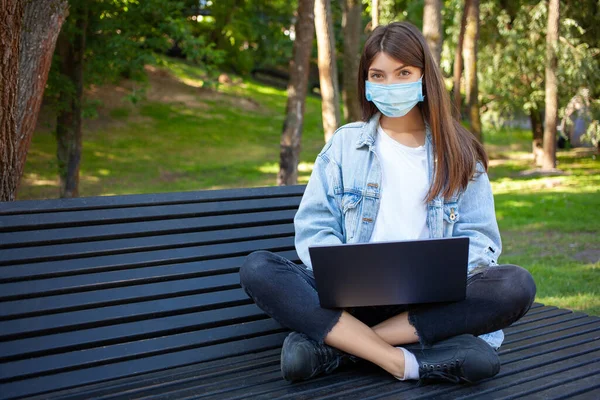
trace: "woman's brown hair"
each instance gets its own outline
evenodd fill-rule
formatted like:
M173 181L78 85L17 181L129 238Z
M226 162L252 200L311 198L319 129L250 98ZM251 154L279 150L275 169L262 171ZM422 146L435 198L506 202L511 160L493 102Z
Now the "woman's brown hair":
M475 173L476 164L479 160L487 171L488 158L483 147L470 132L460 125L459 121L453 116L449 94L445 88L440 70L433 58L423 35L414 25L406 22L395 22L385 26L378 26L366 41L360 61L358 76L358 91L361 103L363 120L367 121L379 111L374 104L365 98L365 82L368 78L368 69L376 56L383 52L406 65L420 68L423 72L423 94L426 98L419 105L425 121L429 124L432 136L434 156L436 160L433 181L426 200L430 201L440 194L445 198L449 198L460 190L464 190Z

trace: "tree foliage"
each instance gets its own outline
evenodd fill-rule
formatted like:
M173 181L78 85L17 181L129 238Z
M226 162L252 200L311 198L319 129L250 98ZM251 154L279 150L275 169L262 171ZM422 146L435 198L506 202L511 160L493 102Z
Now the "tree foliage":
M224 52L224 57L218 65L222 68L229 69L240 74L247 74L254 68L267 66L282 65L287 65L292 55L292 48L293 42L289 37L294 35L293 28L296 18L297 1L281 0L220 0L206 2L205 11L208 16L200 18L195 30L198 36L210 38L209 42Z
M502 8L500 3L488 1L482 4L482 21L488 21L482 27L482 44L479 50L481 62L480 96L483 101L488 122L499 124L506 118L522 113L529 114L532 110L539 111L544 109L545 88L544 84L546 47L545 37L547 21L547 1L543 0L538 2L523 1L521 7L512 9ZM558 58L558 85L559 107L563 107L581 86L596 87L599 79L598 50L585 41L585 29L580 22L570 17L567 9L561 19Z

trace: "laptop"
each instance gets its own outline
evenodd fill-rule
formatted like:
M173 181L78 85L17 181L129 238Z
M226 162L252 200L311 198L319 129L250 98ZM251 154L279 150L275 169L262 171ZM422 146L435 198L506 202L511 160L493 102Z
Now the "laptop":
M463 237L448 238L335 245L310 246L309 251L321 306L327 308L337 308L363 306L410 304L448 302L463 300L466 296L469 238Z

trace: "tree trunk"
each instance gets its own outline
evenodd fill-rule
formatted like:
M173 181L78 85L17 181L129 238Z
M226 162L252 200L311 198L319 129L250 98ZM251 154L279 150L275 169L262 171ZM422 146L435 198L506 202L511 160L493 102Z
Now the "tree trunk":
M286 118L284 123L280 145L280 168L277 180L277 185L291 185L297 183L300 148L306 95L307 91L309 66L314 33L314 0L299 0L296 25L295 26L296 37L293 46L293 55L290 64L290 79L287 89L288 96L286 110Z
M75 28L74 33L71 38L63 31L59 37L57 53L61 58L60 70L62 74L68 78L74 90L61 90L59 103L65 105L64 109L60 110L57 116L57 125L56 129L57 141L57 153L60 183L60 197L64 198L79 197L79 177L82 143L82 115L83 93L83 76L84 58L88 17L87 5L83 2L80 8L73 8L71 18Z
M379 24L379 0L372 0L371 7L371 18L372 16L371 25L371 30L374 30Z
M318 64L320 89L322 100L322 116L325 142L328 142L337 128L341 125L338 76L335 48L335 41L331 11L331 5L330 0L315 0L315 22L318 50Z
M443 38L442 21L441 11L442 5L441 0L425 0L423 19L423 34L427 41L432 54L437 63L438 67L440 64Z
M556 166L556 144L557 130L556 125L558 110L557 77L556 75L557 67L557 55L559 20L559 0L549 0L548 13L548 22L546 42L546 64L545 73L546 77L545 90L545 124L543 146L542 170L553 170Z
M544 130L542 122L541 112L535 108L530 111L530 120L532 128L533 135L532 148L533 157L535 165L541 165L541 161L543 152L543 138Z
M0 27L0 49L0 81L2 85L0 92L0 201L10 201L15 200L19 183L22 175L27 153L38 116L56 42L61 27L68 13L68 4L66 0L51 0L40 2L17 0L0 0Z
M343 19L342 23L344 40L344 49L343 60L344 64L343 79L343 89L342 93L344 108L344 118L346 122L351 122L361 120L361 109L358 97L357 79L358 75L360 38L362 7L360 0L343 0Z
M453 77L454 84L453 89L453 101L459 120L462 113L461 89L461 81L463 66L463 55L462 57L464 39L467 17L468 0L466 0L461 19L461 25L455 53Z
M466 82L466 101L468 106L469 114L470 130L477 139L482 142L481 124L480 117L478 99L477 59L477 45L479 33L479 0L468 0L467 15L467 21L465 30L464 47L465 74Z
M4 11L0 15L0 24L3 28L0 32L0 43L2 47L2 53L0 57L0 80L2 87L0 94L0 163L0 195L0 201L14 200L20 176L17 172L19 155L17 151L18 142L17 137L17 102L19 67L19 51L21 26L23 22L24 6L22 1L8 1L2 0L1 6Z

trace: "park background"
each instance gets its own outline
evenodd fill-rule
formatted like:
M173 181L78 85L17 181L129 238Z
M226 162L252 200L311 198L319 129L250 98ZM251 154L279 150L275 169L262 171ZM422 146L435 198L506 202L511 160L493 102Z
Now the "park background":
M36 25L58 15L57 35L39 112L25 149L26 159L13 193L18 200L64 197L166 192L274 185L307 181L315 158L334 128L358 118L350 100L356 92L355 66L363 43L374 26L398 20L410 21L426 33L450 91L459 86L459 107L463 122L484 144L490 157L490 174L503 241L501 262L519 264L531 271L538 285L537 301L600 316L600 239L600 161L598 157L600 94L600 1L514 0L359 1L251 0L109 0L51 0L52 8L37 11ZM289 104L304 106L304 115L290 134ZM291 173L280 168L285 144L294 143ZM548 10L559 3L555 41L548 49L547 39L553 35ZM548 74L554 74L555 111L548 108ZM299 76L297 63L304 53L307 67ZM27 29L27 9L25 5L23 29ZM3 156L9 147L3 135ZM544 123L549 114L555 124Z

